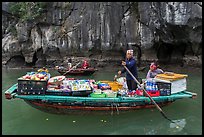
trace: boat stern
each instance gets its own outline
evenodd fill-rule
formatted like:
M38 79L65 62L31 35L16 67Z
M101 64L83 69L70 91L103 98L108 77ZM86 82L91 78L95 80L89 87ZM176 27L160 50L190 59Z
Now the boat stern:
M9 89L5 91L5 98L9 100L13 98L14 98L14 94L16 94L17 90L17 86L18 84L17 83L15 84L9 88Z
M192 99L198 98L197 97L197 93L191 93L192 95Z

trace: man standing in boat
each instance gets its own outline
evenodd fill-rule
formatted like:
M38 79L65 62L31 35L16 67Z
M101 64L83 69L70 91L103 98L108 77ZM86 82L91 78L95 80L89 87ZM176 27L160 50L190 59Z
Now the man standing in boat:
M136 61L133 57L133 50L127 50L126 55L126 60L124 61L122 61L122 65L127 67L136 79L138 78L137 70ZM125 71L127 70L125 69L121 70L123 71L118 71L118 75L121 75L122 73L126 72L126 76L126 80L129 92L133 92L131 91L136 90L137 86L137 84L129 73Z
M70 57L68 60L68 70L72 68L72 61Z

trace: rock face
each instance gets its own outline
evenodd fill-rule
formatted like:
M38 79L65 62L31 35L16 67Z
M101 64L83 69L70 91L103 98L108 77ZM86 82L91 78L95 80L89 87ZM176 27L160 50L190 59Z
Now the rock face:
M39 19L25 22L21 22L19 18L17 18L10 13L9 8L12 2L2 2L2 65L8 65L12 62L18 62L21 57L21 64L40 67L46 65L52 67L56 65L66 65L68 58L72 58L76 62L82 58L88 58L96 66L102 67L111 62L117 64L123 59L126 49L130 48L134 49L134 54L138 60L138 65L145 61L159 61L162 63L170 63L179 62L183 65L192 65L189 60L194 59L193 65L201 65L202 63L202 34L202 2L134 2L85 2L58 2L48 3L46 10Z

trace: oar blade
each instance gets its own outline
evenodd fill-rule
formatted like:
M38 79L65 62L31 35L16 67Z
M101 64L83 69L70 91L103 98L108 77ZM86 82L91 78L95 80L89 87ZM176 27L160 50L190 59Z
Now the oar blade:
M170 123L170 128L177 129L179 131L180 131L184 128L186 124L186 120L185 119L182 119L178 120L172 120L172 123Z

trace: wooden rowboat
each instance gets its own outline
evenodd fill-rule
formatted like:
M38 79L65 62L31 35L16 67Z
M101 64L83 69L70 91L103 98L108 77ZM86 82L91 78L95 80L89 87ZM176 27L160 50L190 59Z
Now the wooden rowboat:
M98 70L94 68L81 69L83 68L77 68L75 69L70 70L66 69L58 69L58 72L62 75L66 74L67 75L91 75L96 71Z

